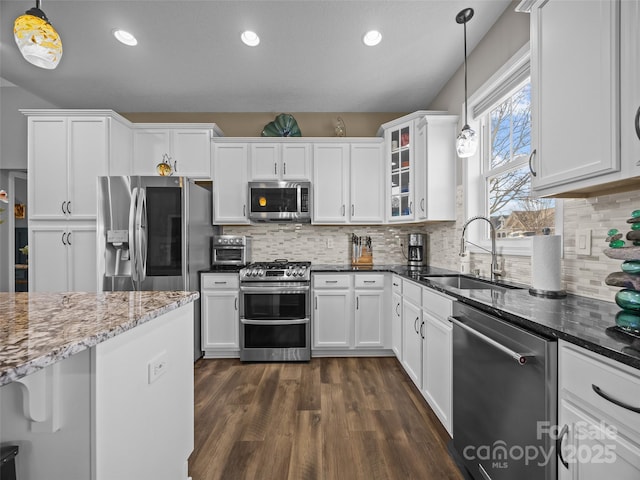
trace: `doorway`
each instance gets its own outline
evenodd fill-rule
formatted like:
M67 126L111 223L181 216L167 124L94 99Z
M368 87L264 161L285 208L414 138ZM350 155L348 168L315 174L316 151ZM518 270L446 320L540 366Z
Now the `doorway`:
M9 172L8 183L9 203L7 207L7 220L9 233L8 246L8 252L9 292L28 291L28 247L28 228L27 203L27 173L20 171Z

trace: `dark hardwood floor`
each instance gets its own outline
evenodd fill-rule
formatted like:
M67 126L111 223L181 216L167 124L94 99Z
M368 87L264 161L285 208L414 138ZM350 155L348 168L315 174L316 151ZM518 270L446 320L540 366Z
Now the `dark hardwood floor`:
M246 479L275 480L438 479L462 479L446 449L447 434L395 358L314 358L308 363L266 363L244 364L237 360L199 360L195 366L195 448L189 460L189 472L194 480L237 480Z

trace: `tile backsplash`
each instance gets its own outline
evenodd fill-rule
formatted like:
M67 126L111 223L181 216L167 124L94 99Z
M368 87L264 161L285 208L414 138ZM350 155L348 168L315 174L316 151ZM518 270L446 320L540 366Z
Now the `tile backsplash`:
M352 234L371 237L374 265L406 264L406 240L409 233L426 233L428 238L427 264L459 271L458 249L462 226L465 221L463 203L463 188L457 187L457 218L455 222L428 223L408 225L319 226L307 224L264 224L245 226L224 226L224 233L253 236L253 261L281 258L300 261L306 260L316 264L348 264L350 260L350 240ZM616 228L623 232L629 230L626 221L632 211L640 208L640 191L589 198L564 200L564 254L562 269L564 288L570 293L608 301L612 301L619 288L606 286L603 281L609 273L620 270L620 261L610 259L602 253L607 246L605 239L610 228ZM531 258L522 256L504 256L504 279L530 284L531 274ZM592 255L577 255L576 250L576 233L577 229L592 229ZM490 261L489 254L472 254L472 268L478 268L484 273L488 272Z

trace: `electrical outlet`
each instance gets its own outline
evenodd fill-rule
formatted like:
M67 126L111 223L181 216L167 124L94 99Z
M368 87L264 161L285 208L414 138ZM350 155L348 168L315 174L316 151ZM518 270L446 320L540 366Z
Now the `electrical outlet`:
M148 383L151 384L157 380L161 376L165 373L168 367L168 360L167 353L168 352L164 351L158 355L151 360L148 364Z
M591 255L591 229L579 229L576 233L576 255Z
M328 237L327 240L327 248L330 249L334 248L334 241L332 237Z

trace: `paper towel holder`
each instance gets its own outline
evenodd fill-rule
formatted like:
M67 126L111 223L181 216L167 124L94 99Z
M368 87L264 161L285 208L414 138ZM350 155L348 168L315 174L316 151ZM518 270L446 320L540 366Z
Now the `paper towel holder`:
M568 295L565 290L545 290L530 288L529 291L530 295L541 297L555 299L559 299L564 298ZM542 231L544 235L550 235L552 229L545 227Z

